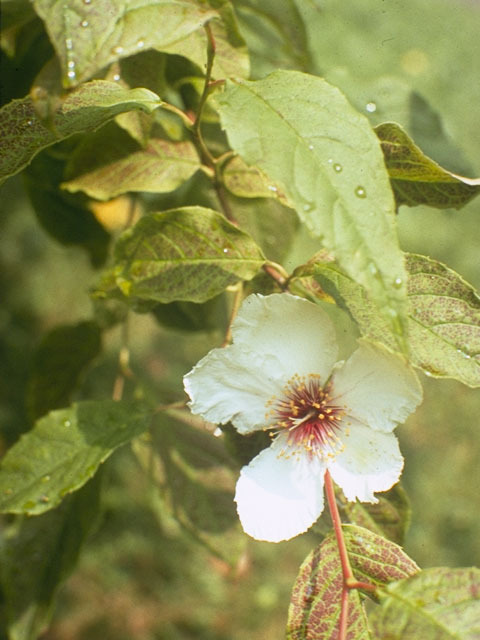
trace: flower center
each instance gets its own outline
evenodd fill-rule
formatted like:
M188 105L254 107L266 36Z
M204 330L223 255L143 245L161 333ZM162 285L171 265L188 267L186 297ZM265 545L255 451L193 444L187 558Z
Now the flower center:
M274 398L269 401L268 406L267 418L274 421L267 429L274 429L271 433L272 437L283 434L283 438L286 442L286 446L280 455L309 453L309 456L319 456L325 460L333 457L343 449L338 433L342 428L342 419L346 414L344 409L332 403L331 398L331 385L322 386L318 375L311 374L307 377L296 375L289 380L280 399Z

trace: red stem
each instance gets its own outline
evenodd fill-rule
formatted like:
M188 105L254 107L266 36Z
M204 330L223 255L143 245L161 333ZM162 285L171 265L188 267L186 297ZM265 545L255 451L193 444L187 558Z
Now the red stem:
M349 591L352 589L361 589L373 591L377 588L373 584L357 581L353 573L350 562L343 533L341 520L336 500L333 482L329 471L327 470L324 477L325 483L325 490L338 548L342 570L343 584L342 583L341 607L338 630L338 640L346 640L347 636L348 615L349 605Z

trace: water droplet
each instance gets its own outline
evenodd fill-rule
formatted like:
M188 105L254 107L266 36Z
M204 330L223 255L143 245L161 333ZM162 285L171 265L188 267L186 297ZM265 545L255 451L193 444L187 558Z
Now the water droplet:
M470 359L471 357L471 356L460 349L457 349L457 353L466 359Z
M72 50L73 48L73 43L72 38L67 38L65 41L65 45L67 50Z
M430 371L426 370L424 370L424 374L428 377L433 377L433 375Z
M26 121L26 125L28 126L32 126L33 124L33 120L30 119Z
M341 164L337 163L336 162L333 166L334 171L338 173L342 172L343 168Z
M373 263L369 263L368 265L368 269L370 273L374 276L378 274L378 270L375 264ZM391 309L390 311L392 311Z
M89 22L86 20L82 20L80 24L81 27L85 28L89 26Z
M70 59L67 63L67 67L70 69L73 69L76 65L75 61L71 60Z
M121 76L118 73L113 75L113 80L115 81L119 81Z
M314 206L312 203L306 203L305 205L304 203L303 209L305 212L309 212L313 210Z
M365 188L361 186L357 186L355 190L355 195L360 198L366 198L366 192Z
M111 50L113 54L118 55L122 54L124 50L123 46L119 46L121 45L117 46L116 46Z
M88 5L91 4L92 0L83 0L84 4Z
M50 480L50 476L49 475L45 475L45 476L41 478L41 482L44 483L48 482Z
M314 150L314 146L311 144L308 145L309 150Z
M229 252L229 249L227 248L223 248L223 253L225 253L225 254Z
M368 102L365 107L366 111L370 113L374 113L376 111L377 107L376 103L374 102Z
M217 426L213 433L214 436L216 437L220 437L223 433L221 428Z
M396 288L401 288L403 284L403 282L402 278L398 277L394 279L393 286Z
M69 70L67 73L67 77L70 79L75 79L76 77L76 72L73 70Z
M278 190L276 186L272 185L268 185L268 189L273 192L277 192Z
M44 503L48 503L50 499L48 496L44 495L43 494L40 498L40 501Z
M330 158L326 161L330 164L334 163L333 162L333 159L331 158Z
M72 426L71 425L71 421L69 419L65 419L63 422L63 426L68 427Z
M141 39L140 38L137 42L136 46L139 48L143 48L145 45L145 41Z

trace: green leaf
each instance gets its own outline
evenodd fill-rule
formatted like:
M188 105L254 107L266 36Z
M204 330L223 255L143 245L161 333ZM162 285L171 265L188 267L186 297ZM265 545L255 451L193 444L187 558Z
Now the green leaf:
M90 78L101 69L117 59L131 55L150 48L162 49L186 37L208 21L219 16L219 12L201 0L127 0L121 4L109 0L94 0L94 4L78 0L71 0L67 3L60 3L55 0L35 0L33 4L35 9L44 22L49 35L61 62L66 86L72 86Z
M242 31L246 39L252 62L252 76L256 78L262 77L279 68L294 68L304 70L310 65L310 59L307 36L304 21L295 1L288 0L235 0L235 8Z
M26 166L39 151L74 134L94 130L118 114L129 110L138 109L150 112L161 105L161 101L156 94L146 89L125 90L113 82L97 80L85 84L70 92L63 99L60 107L52 119L52 129L47 129L36 114L34 105L30 97L14 100L0 109L0 131L3 142L0 152L0 181L18 172Z
M75 566L81 549L88 535L96 523L99 509L99 484L97 476L73 496L68 497L59 507L45 514L32 518L21 517L15 520L3 533L0 573L3 593L7 629L5 633L12 640L36 640L49 622L54 597L58 588Z
M279 198L283 195L278 192L278 187L271 182L256 166L249 166L238 156L234 156L225 166L223 172L223 177L225 186L233 195L244 198Z
M218 18L209 22L215 44L215 55L212 73L212 78L222 78L234 76L248 78L250 69L248 50L244 40L239 30L233 8L228 0L219 0L210 3L218 12ZM188 37L157 48L167 53L185 56L204 70L207 62L207 37L204 27L192 32Z
M456 175L442 168L419 149L400 126L394 123L385 123L375 128L377 135L380 140L397 205L416 206L422 204L440 209L445 208L461 208L480 192L480 179L470 179Z
M89 203L83 194L75 195L63 192L60 188L65 164L61 157L61 153L68 153L69 149L63 149L57 144L55 155L48 150L36 157L24 173L26 189L38 220L46 232L59 242L67 246L78 245L82 247L88 252L91 262L94 267L102 266L106 258L110 241L110 236L88 207Z
M411 510L409 501L405 491L399 483L390 490L377 495L378 503L349 502L340 495L342 510L351 523L361 526L398 544L403 544L406 532L410 523Z
M379 143L366 118L355 111L340 92L320 78L292 71L279 71L258 82L232 81L227 83L226 91L217 98L221 119L232 147L250 165L255 165L268 175L285 195L312 233L322 239L326 248L333 251L340 264L350 276L365 287L402 344L406 293L403 259L396 236L393 198Z
M477 640L480 635L480 570L476 568L451 569L447 568L436 568L425 570L407 580L403 580L389 585L381 596L381 606L373 611L370 620L375 637L395 640Z
M152 137L142 149L127 133L113 123L109 123L99 131L88 136L75 150L66 168L66 181L62 184L63 188L71 192L83 191L93 198L101 200L106 200L127 192L146 192L161 193L174 190L191 177L201 165L193 144L187 141L181 142L173 142L164 139Z
M288 613L286 640L335 640L338 636L338 625L341 607L342 581L342 572L338 550L334 537L329 536L314 550L307 557L301 566L292 591L291 600ZM358 591L352 591L349 595L349 601L348 622L346 640L370 640L371 636L369 632L365 613Z
M452 270L431 258L414 254L406 254L406 267L409 274L408 283L408 338L411 362L432 376L454 378L471 387L480 387L480 299L474 288ZM380 316L363 288L359 286L332 261L321 259L300 267L293 274L300 278L313 275L326 292L351 313L363 334L373 340L382 342L391 349L396 349L395 340L386 321Z
M145 431L149 426L150 412L137 403L106 401L85 401L74 404L71 408L54 411L37 421L33 429L22 436L8 451L2 460L0 468L0 511L7 513L26 513L31 515L40 514L53 508L68 494L80 488L95 474L99 465L107 459L114 450Z
M99 354L101 347L101 333L97 323L86 321L75 325L65 325L54 328L43 339L34 356L27 391L27 404L30 416L33 421L51 410L67 406L70 402L72 394L75 390L84 371L95 357Z
M206 546L214 554L235 565L247 539L240 528L233 498L237 472L231 469L232 463L221 439L214 436L200 425L191 426L183 423L168 415L162 415L156 422L149 441L140 439L135 442L134 450L143 467L149 472L159 490L164 510L168 510L180 527L198 542Z
M222 292L227 287L241 280L250 280L264 264L264 258L259 248L249 236L230 223L220 214L212 210L200 207L185 207L164 212L150 214L141 219L135 226L120 237L115 248L115 264L105 275L96 293L97 296L121 297L134 304L139 301L155 301L165 303L180 300L195 302L204 302Z

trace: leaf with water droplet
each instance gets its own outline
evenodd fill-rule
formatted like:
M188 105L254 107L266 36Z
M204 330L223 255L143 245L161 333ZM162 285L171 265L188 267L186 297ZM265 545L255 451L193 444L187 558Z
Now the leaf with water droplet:
M121 57L131 56L140 50L153 48L159 51L181 54L203 68L206 61L206 35L203 26L209 21L216 40L218 61L214 67L215 77L223 77L227 75L248 75L248 56L244 42L236 24L236 18L229 3L201 2L194 0L173 1L155 0L144 0L140 3L118 3L107 0L95 0L95 7L86 6L84 0L73 0L57 3L50 0L34 0L33 5L43 22L66 74L66 86L73 86L91 78L99 71ZM76 65L76 77L68 79L67 62L74 58Z
M365 287L381 313L392 323L398 345L405 348L404 326L406 321L406 286L393 287L396 276L406 281L402 253L399 248L395 225L395 207L380 145L365 116L356 112L338 90L320 78L293 71L278 71L259 81L228 81L225 92L215 97L222 123L233 149L251 166L257 166L278 185L305 224L333 254L348 274ZM372 275L368 264L375 264L378 273ZM394 320L389 312L392 308L397 314ZM295 96L304 97L292 101Z
M54 411L37 421L32 429L21 437L7 452L0 465L0 511L4 513L17 513L40 514L58 505L64 496L63 489L68 486L68 493L81 488L95 473L99 465L107 459L116 448L126 443L149 428L151 410L138 402L86 401L75 404L71 408ZM48 476L48 500L45 500L45 480ZM12 493L6 493L3 487L13 488ZM66 420L71 422L69 428L65 429Z
M140 302L147 303L159 302L166 303L181 300L195 302L203 302L221 293L229 286L241 280L250 280L258 273L265 261L263 254L252 238L229 222L218 212L202 207L185 207L162 212L152 213L144 217L133 227L124 233L117 241L114 264L104 275L95 295L101 297L117 297L134 306Z

